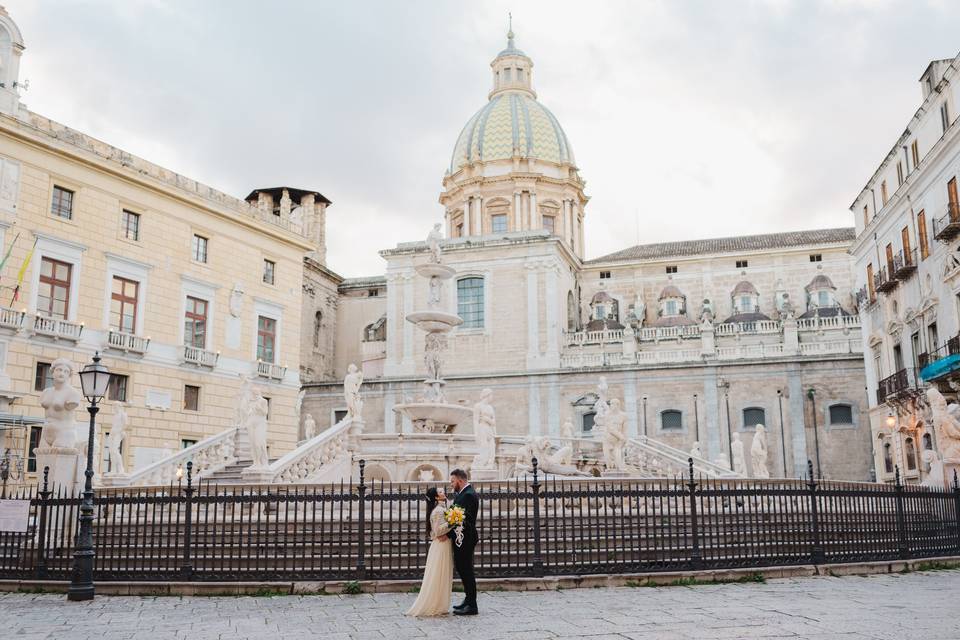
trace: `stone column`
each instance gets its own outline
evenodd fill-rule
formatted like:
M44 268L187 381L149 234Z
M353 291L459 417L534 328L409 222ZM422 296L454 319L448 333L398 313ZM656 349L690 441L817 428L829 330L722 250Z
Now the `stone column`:
M527 366L535 366L539 358L539 297L538 293L539 281L538 275L539 265L535 263L527 263L527 281L526 285L527 301L527 312L526 316L527 328Z
M539 380L538 377L530 377L528 385L528 432L532 435L539 435L543 432L541 422L541 404Z
M628 437L635 438L639 435L638 407L637 398L637 374L636 370L631 370L626 373L624 384L624 410L627 415L627 425ZM633 342L632 328L627 327L631 332L630 341ZM625 331L625 344L626 342L626 329Z
M797 355L799 351L798 323L795 318L789 317L782 321L783 341L783 355Z
M475 224L475 235L483 235L484 231L483 226L483 221L484 217L483 212L483 197L479 195L476 199Z
M535 192L530 192L530 229L538 230L542 228L539 212L537 207L536 196Z
M700 324L701 342L701 355L708 356L712 356L716 354L715 341L715 332L714 325L710 322L704 322Z
M807 472L807 451L805 427L805 408L806 398L799 370L796 365L788 365L787 380L787 392L789 396L787 404L788 423L789 429L786 429L793 460L793 477L804 477Z
M399 281L396 274L386 274L386 307L387 321L386 360L384 364L384 375L397 375L400 363L400 325L398 321L403 321L399 318L398 299L398 291Z
M561 336L560 329L560 312L561 298L559 294L559 265L551 264L545 272L545 299L546 343L545 366L559 368L560 364Z
M413 359L414 347L414 324L404 320L407 315L413 312L415 290L414 292L413 274L402 274L403 283L402 316L400 319L403 327L403 358L402 362L404 371L412 374L415 368Z
M393 391L389 391L384 394L384 410L383 414L384 418L384 433L396 433L396 422L397 414L393 411L393 407L395 404L395 394Z
M578 247L580 255L585 253L584 246L584 232L581 215L580 211L575 211L575 220L576 232L578 240Z
M562 237L563 241L569 244L570 238L570 218L571 202L568 198L563 201L562 212Z
M725 427L725 416L721 393L717 386L718 381L716 368L711 367L706 369L703 383L704 417L703 431L701 429L701 444L704 457L712 461L726 452L725 441L725 434L723 434L723 445L721 445L721 432ZM719 418L723 412L723 419Z
M560 419L560 390L558 382L558 376L554 374L547 377L547 416L545 433L552 435L559 435Z
M473 196L468 196L464 205L464 213L463 232L464 236L470 236L471 234L472 204Z
M522 193L518 191L514 193L514 212L512 228L508 229L512 231L522 230Z

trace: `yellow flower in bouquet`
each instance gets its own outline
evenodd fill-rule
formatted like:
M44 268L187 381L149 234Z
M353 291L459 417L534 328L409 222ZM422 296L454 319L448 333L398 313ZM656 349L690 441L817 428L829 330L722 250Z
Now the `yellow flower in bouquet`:
M459 506L452 506L443 513L446 521L450 526L455 527L462 525L465 518L465 512L463 508Z

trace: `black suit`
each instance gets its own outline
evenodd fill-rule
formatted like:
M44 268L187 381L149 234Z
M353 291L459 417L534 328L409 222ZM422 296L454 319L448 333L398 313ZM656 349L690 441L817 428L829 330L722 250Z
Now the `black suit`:
M476 607L477 599L476 580L474 572L474 551L479 539L477 529L477 521L479 510L479 498L473 487L468 485L454 497L453 505L463 507L465 514L463 529L463 541L459 547L456 543L456 533L452 530L448 535L453 541L454 564L463 585L466 605Z

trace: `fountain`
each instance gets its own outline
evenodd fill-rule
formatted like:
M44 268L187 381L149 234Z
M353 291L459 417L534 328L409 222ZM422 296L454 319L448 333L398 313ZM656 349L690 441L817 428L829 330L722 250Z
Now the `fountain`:
M428 262L414 266L418 275L429 280L428 310L407 314L406 319L425 332L425 361L427 376L422 397L416 400L395 405L393 410L411 420L416 431L435 433L449 433L458 425L472 420L473 408L447 402L443 390L445 383L442 377L442 353L447 349L447 335L464 321L457 315L440 310L443 298L444 284L455 276L455 269L441 263L441 240L440 225L436 224L427 239L429 254Z

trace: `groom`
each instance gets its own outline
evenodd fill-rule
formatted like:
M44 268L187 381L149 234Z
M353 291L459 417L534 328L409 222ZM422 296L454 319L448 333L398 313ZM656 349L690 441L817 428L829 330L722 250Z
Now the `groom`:
M478 541L477 522L479 507L479 497L468 481L467 473L461 469L455 469L450 474L451 485L456 493L453 504L462 507L465 513L461 539L458 543L456 529L447 534L453 541L454 564L463 585L465 599L463 603L453 608L454 615L478 615L476 581L474 573L474 550Z

